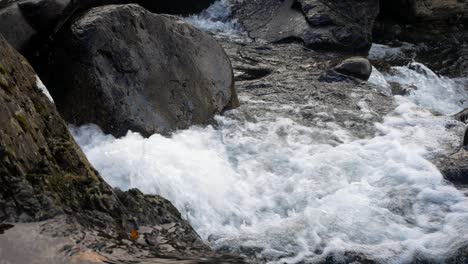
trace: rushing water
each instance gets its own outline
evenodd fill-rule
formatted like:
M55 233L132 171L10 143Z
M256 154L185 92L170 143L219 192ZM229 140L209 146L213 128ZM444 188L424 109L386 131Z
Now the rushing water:
M297 123L287 117L288 106L254 101L247 97L241 97L243 107L217 119L217 126L193 127L168 137L157 135L146 138L131 132L119 139L103 134L98 127L91 125L72 129L73 134L92 163L110 184L121 189L138 188L147 193L159 194L169 199L193 225L202 238L215 248L237 250L265 259L272 263L297 263L302 260L317 261L330 253L339 254L348 251L362 252L384 263L405 263L420 254L442 261L453 247L468 240L468 200L463 193L447 183L429 159L459 144L459 139L446 128L451 121L447 116L468 106L468 93L456 81L439 77L422 64L412 63L406 67L394 67L391 75L374 72L371 81L389 92L391 82L413 88L409 96L396 96L397 108L376 125L379 134L372 138L357 140L347 137L346 131L309 127ZM244 109L267 109L253 119ZM342 144L330 144L330 136L341 137Z

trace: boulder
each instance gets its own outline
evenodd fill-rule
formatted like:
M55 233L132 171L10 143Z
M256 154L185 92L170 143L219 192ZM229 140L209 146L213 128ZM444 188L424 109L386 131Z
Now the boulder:
M454 22L462 18L468 18L468 2L457 0L381 0L382 10L383 17L390 17L402 21L418 21L416 20L432 21L453 20Z
M120 4L137 3L153 12L171 14L186 15L198 13L207 8L215 1L213 0L199 0L195 1L187 0L163 1L141 0L38 0L2 0L0 3L0 32L11 44L15 49L22 50L26 48L31 48L33 53L38 44L60 28L64 24L73 16L80 12L93 7L112 4ZM36 36L39 41L29 42L36 40Z
M445 179L451 182L456 185L467 186L468 184L468 153L466 149L462 148L456 153L450 156L444 158L435 162Z
M104 181L91 166L82 152L69 133L66 124L57 112L53 104L44 93L40 86L35 73L27 61L12 48L0 34L0 180L0 222L7 221L13 222L20 221L26 222L44 220L66 212L72 212L85 215L93 211L100 212L110 215L121 217L122 213L118 200L111 188Z
M370 62L367 58L359 57L353 57L345 60L335 67L335 71L339 72L339 73L350 76L360 79L364 80L368 80L372 72L372 66Z
M204 244L189 224L169 201L157 195L145 195L134 189L126 192L112 189L89 163L85 156L70 134L65 123L46 94L34 71L27 61L4 40L0 34L0 249L7 248L8 252L0 251L0 259L13 263L56 263L75 263L70 260L55 262L56 257L63 256L75 258L80 251L89 253L98 252L105 255L113 263L136 262L155 253L159 256L186 257L190 259L197 256L209 257L215 254ZM145 233L143 227L138 230L141 234L141 238L160 242L163 234L166 245L171 245L171 251L163 251L158 243L141 245L129 242L131 232L128 228L132 222L154 231ZM177 226L177 230L164 230L164 226ZM114 250L118 244L120 250ZM29 252L23 258L23 252ZM222 263L215 260L211 263Z
M19 6L24 16L35 29L39 31L47 31L55 27L61 18L67 10L71 6L72 2L71 0L28 0L17 3Z
M466 108L453 116L455 119L459 121L464 123L468 123L468 108ZM468 138L464 141L467 143L468 146ZM467 138L468 136L468 135L467 136L466 134Z
M19 49L26 47L33 37L37 34L37 30L32 26L30 24L24 16L18 4L14 3L5 7L0 8L0 32L11 44L14 48Z
M57 38L57 46L51 49L52 63L44 68L45 83L49 87L59 109L67 121L78 125L92 123L99 125L106 133L111 133L116 136L122 136L129 130L141 133L146 136L156 133L167 133L176 129L183 129L195 124L204 124L210 121L214 115L234 107L238 104L236 93L234 89L232 68L228 57L218 43L209 35L173 17L154 14L137 5L112 5L93 8L74 21L69 29Z
M282 42L294 40L302 41L306 46L316 49L322 49L344 51L362 51L367 52L370 48L372 41L372 27L379 10L379 0L358 1L354 0L339 1L309 0L287 0L283 1L277 0L253 1L231 0L233 7L233 16L238 19L248 32L251 38L262 39L271 42Z

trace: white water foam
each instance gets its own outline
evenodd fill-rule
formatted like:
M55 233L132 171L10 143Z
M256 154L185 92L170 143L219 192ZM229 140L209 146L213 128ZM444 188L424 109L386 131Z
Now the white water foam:
M40 78L36 74L36 86L53 104L54 102L54 101L46 86L45 86Z
M214 3L207 9L203 11L199 14L192 15L185 18L186 22L198 28L215 33L226 35L232 35L234 36L240 34L240 26L236 20L231 18L231 9L228 0L221 0Z
M421 64L413 64L408 67L394 67L393 75L385 75L386 80L417 86L417 90L407 97L397 97L398 107L377 126L380 132L379 136L363 140L347 140L342 144L331 144L332 135L346 134L341 131L319 128L303 126L280 114L279 110L288 106L261 103L242 98L243 106L226 117L217 117L218 126L194 127L167 137L156 135L146 138L131 132L119 139L103 134L95 125L72 128L73 134L92 163L111 185L124 189L138 188L147 193L159 194L169 199L192 224L199 234L215 248L227 248L252 254L271 263L298 263L303 260L314 262L331 253L340 255L347 251L362 252L383 263L408 263L417 253L438 261L443 260L454 245L468 241L468 199L459 191L445 181L438 170L428 159L436 153L445 151L443 146L455 147L460 141L447 129L448 117L434 116L433 111L446 114L455 112L467 106L468 94L449 79L439 77ZM271 109L275 115L242 116L246 107Z

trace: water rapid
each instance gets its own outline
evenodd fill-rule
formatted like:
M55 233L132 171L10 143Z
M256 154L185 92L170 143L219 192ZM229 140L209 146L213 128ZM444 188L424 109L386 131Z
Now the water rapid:
M392 82L412 89L408 95L395 97L397 108L376 125L378 132L373 138L353 139L345 129L309 127L292 120L286 113L297 106L284 105L253 100L247 96L241 96L242 107L216 118L216 126L200 127L196 126L166 137L157 134L147 138L132 132L121 138L103 134L99 128L93 125L71 128L73 134L93 165L111 185L122 189L137 188L146 193L159 194L169 199L183 214L207 243L216 249L242 252L270 263L313 263L332 253L338 255L348 252L361 252L383 263L406 263L418 255L428 256L436 261L442 261L454 246L468 241L468 197L446 181L430 160L460 144L460 138L448 127L452 120L448 116L468 107L468 93L456 81L438 76L422 64L411 63L403 67L394 67L389 75L374 71L371 81L389 92ZM215 5L205 16L213 17L219 11ZM232 24L223 21L221 25L207 19L206 23L219 27Z

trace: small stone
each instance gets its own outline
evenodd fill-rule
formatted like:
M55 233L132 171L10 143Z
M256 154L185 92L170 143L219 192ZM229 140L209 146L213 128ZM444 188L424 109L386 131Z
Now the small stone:
M370 62L367 58L359 57L353 57L348 59L347 59L342 62L334 68L336 72L353 77L364 80L368 80L372 72L372 66Z
M164 244L160 246L159 245L159 249L163 251L170 252L172 252L176 250L174 247L168 244Z
M129 245L129 246L132 245L132 242L126 239L122 239L124 240L120 241L124 244Z
M153 232L154 230L154 228L144 226L140 226L138 231L139 231L140 234L148 234Z
M176 223L168 223L170 224L166 224L162 225L162 228L167 230L170 229L176 225Z

